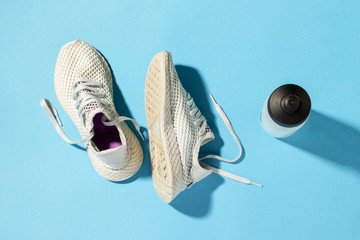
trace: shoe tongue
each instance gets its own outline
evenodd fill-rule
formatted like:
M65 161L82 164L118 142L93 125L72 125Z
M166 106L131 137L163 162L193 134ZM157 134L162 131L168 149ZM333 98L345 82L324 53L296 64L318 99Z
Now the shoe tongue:
M93 129L94 125L93 118L94 120L95 115L98 115L96 114L101 113L105 115L107 119L111 119L110 115L109 114L101 105L96 102L94 102L89 104L83 109L86 109L84 113L85 115L85 125L87 130L90 131Z
M95 101L93 106L91 106L93 103L86 105L85 109L87 110L84 111L85 117L85 124L88 128L88 126L93 126L93 119L96 114L101 113L103 112L103 108L99 106ZM87 107L88 109L86 109Z
M96 101L90 103L86 105L85 104L84 111L83 109L85 116L87 122L91 116L92 117L97 113L101 112L103 109L100 104Z
M94 117L97 113L104 112L104 110L102 106L96 101L94 101L84 106L83 111L83 113L85 118L84 122L86 127L89 131L91 130L93 126L93 122L92 121ZM85 89L80 91L79 92L79 96L91 91ZM83 82L80 80L79 79L78 84L80 84ZM105 115L107 115L106 113Z

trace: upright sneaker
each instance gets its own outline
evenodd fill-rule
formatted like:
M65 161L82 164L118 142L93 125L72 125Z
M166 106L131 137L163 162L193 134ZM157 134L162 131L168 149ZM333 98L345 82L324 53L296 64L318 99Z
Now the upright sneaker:
M152 175L154 187L157 193L164 202L169 203L180 193L213 172L247 184L262 185L254 183L249 180L218 169L199 161L206 158L212 158L227 162L235 162L242 154L242 147L239 139L233 129L230 122L221 108L210 94L218 112L224 121L229 130L239 146L240 150L239 156L233 160L228 160L215 155L209 155L199 160L199 148L215 138L213 133L209 127L206 120L197 107L189 93L185 91L180 81L172 61L171 53L167 52L160 52L154 56L151 62L146 76L145 95L146 114L150 144L150 153L152 169Z
M127 117L121 116L116 112L113 101L113 86L111 73L108 65L105 59L95 48L81 40L75 40L63 46L60 51L57 60L54 77L55 90L60 103L77 127L82 137L80 141L75 142L68 138L61 128L62 124L55 108L47 99L42 99L40 102L60 136L67 142L71 144L84 143L94 168L103 177L112 181L120 181L128 178L135 174L141 166L143 158L143 154L141 146L137 138L124 121L129 120L133 122L140 134L139 127L134 120Z

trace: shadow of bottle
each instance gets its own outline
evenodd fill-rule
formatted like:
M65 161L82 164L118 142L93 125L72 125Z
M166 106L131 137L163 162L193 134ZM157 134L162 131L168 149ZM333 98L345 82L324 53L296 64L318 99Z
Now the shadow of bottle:
M129 123L128 126L137 137L140 142L141 146L143 150L143 161L142 165L136 174L129 178L125 180L113 183L124 184L130 183L141 177L151 177L151 171L149 151L147 133L147 128L143 127L140 127L140 132L144 135L145 141L142 140L133 124ZM134 119L132 114L122 94L118 85L114 74L111 66L108 61L102 53L98 51L104 58L108 65L110 70L113 82L113 87L114 103L116 111L118 112L120 116L125 116Z
M325 115L313 109L308 121L300 130L290 137L283 139L278 139L281 141L311 153L338 165L350 168L360 174L360 130Z

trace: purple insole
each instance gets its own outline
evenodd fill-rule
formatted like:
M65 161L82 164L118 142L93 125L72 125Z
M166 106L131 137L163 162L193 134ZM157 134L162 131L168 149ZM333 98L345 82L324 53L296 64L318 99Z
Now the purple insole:
M98 113L94 116L93 120L94 128L94 136L92 140L98 148L101 151L118 147L122 145L118 130L115 126L105 126L101 120L104 114L102 113Z

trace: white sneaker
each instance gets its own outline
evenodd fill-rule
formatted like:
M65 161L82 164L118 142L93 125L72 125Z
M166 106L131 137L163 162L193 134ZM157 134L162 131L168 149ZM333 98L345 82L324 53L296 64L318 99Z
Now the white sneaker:
M103 177L112 181L120 181L128 178L135 174L141 166L143 158L143 154L141 146L137 138L124 121L129 120L133 122L140 134L139 127L134 120L123 116L119 116L115 109L113 101L113 86L111 73L108 64L102 55L93 47L81 40L75 40L63 46L60 51L57 60L54 77L55 90L60 103L77 127L82 137L80 141L75 142L69 139L61 129L62 124L55 108L47 99L42 99L41 104L61 137L67 142L71 144L84 143L92 163L96 171Z
M241 143L234 131L230 122L221 108L210 94L218 112L223 119L229 130L238 144L240 149L239 156L233 160L228 160L215 155L211 155L198 159L200 147L207 143L215 138L204 117L196 106L189 93L185 91L181 84L172 61L171 53L167 52L159 52L151 61L146 78L145 95L146 114L150 144L150 152L152 167L152 173L154 188L162 200L167 203L171 202L178 194L195 183L199 181L213 172L247 184L262 185L254 183L244 178L229 173L213 167L199 161L206 158L213 158L227 162L233 162L239 159L242 154L242 148Z

